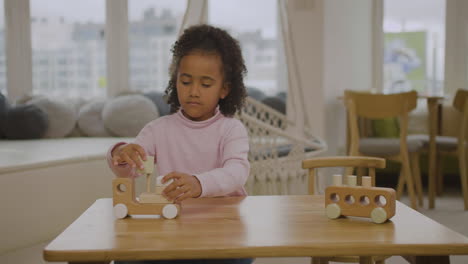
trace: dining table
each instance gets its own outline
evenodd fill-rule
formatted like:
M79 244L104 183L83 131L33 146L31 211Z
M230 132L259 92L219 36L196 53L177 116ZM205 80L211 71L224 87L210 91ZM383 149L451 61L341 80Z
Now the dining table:
M44 260L51 262L86 263L108 263L113 260L153 260L198 259L251 258L268 257L301 257L360 256L360 263L371 263L371 256L390 256L399 255L415 263L450 263L449 255L468 255L468 238L431 219L396 200L396 212L394 216L382 224L373 223L371 219L366 217L341 217L337 219L329 219L325 212L325 197L321 195L280 195L270 196L192 198L182 202L180 215L174 219L164 219L156 215L144 216L135 215L121 219L116 219L113 214L113 202L111 198L99 199L43 249Z

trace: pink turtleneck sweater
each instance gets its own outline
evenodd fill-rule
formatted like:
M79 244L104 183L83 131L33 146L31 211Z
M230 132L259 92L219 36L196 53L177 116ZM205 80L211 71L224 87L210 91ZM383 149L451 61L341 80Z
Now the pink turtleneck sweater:
M202 190L201 197L226 196L247 196L244 186L249 174L250 165L247 158L249 147L247 131L239 120L226 117L217 109L215 115L208 120L197 122L186 118L180 110L171 115L161 117L149 123L140 131L134 143L141 145L145 150L147 155L155 157L155 161L159 175L165 175L174 171L190 174L196 176L201 184ZM113 165L111 151L117 146L125 142L121 142L111 147L107 155L108 164L117 177L137 177L136 169L126 165Z

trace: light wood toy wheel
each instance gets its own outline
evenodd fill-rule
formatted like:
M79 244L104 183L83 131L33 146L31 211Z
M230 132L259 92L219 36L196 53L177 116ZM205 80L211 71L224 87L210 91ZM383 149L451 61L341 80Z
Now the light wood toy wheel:
M178 209L176 205L172 204L168 204L164 206L162 210L162 216L167 219L171 219L175 218L178 214Z
M121 203L117 204L116 204L113 209L114 209L114 215L117 219L121 219L125 218L128 214L128 209L126 205Z
M385 222L387 219L387 213L383 208L379 207L378 208L374 208L371 213L371 218L374 223L378 223L379 224Z
M327 217L331 219L335 219L341 216L341 209L339 205L337 204L332 203L332 204L327 205L326 209L326 213Z

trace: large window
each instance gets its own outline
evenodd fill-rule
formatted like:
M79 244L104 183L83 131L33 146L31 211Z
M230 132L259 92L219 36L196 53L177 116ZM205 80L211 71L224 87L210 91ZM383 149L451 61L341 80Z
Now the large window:
M433 93L439 93L443 92L444 70L445 44L445 0L433 0L429 1L423 0L384 0L384 26L385 38L384 67L384 92L396 92L406 90L414 89L420 92Z
M186 0L129 0L129 36L130 52L129 57L130 75L130 85L132 90L144 91L162 91L166 88L169 74L168 70L171 58L170 50L175 40L177 39L180 27L186 7Z
M0 93L5 94L3 95L7 94L6 69L6 65L5 46L5 21L4 4L4 0L0 0Z
M286 87L280 87L278 77L280 72L287 69L278 62L281 55L279 48L277 2L269 0L258 0L254 1L246 0L225 0L223 1L209 1L209 23L223 28L227 30L240 42L241 48L248 72L247 77L245 80L246 86L259 89L268 95L274 95L280 92L286 91Z
M105 21L105 0L30 0L31 14L31 24L33 64L33 93L57 96L80 97L104 96L106 91L106 74Z

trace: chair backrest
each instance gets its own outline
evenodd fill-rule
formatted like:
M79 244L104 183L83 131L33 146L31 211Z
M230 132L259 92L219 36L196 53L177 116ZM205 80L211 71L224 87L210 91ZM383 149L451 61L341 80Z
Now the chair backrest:
M308 194L315 194L315 176L316 174L315 169L319 168L330 167L360 167L369 169L369 175L372 179L372 186L375 186L375 168L385 168L386 164L385 159L381 158L370 157L350 156L334 156L332 157L321 157L308 159L302 161L302 169L309 169L308 186Z
M463 147L465 141L468 128L468 105L466 102L468 98L468 90L458 89L455 96L453 104L453 106L457 111L461 112L461 119L458 124L459 126L458 138L459 148Z
M380 119L400 116L411 111L416 108L417 102L417 93L413 91L401 93L389 94L374 94L366 92L362 92L347 90L345 92L345 101L347 105L353 101L356 115L362 117L372 119Z
M461 112L463 112L466 101L468 97L468 90L458 89L455 96L453 103L453 107L457 110Z
M346 107L348 112L348 123L350 135L349 155L358 155L359 141L360 135L358 121L360 117L370 119L399 118L401 150L403 152L407 151L407 145L406 141L408 126L408 113L417 107L417 93L414 91L392 94L376 94L346 90L344 98Z

